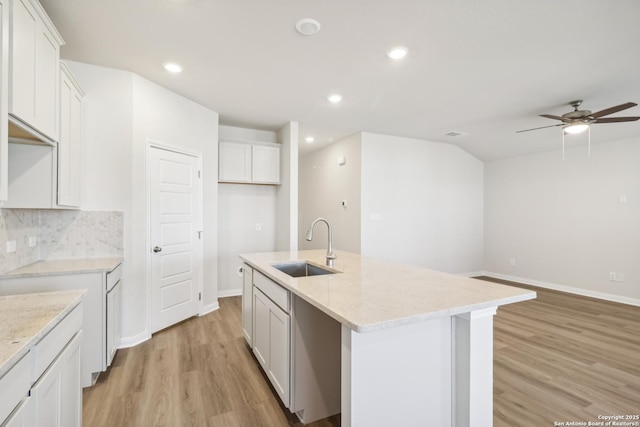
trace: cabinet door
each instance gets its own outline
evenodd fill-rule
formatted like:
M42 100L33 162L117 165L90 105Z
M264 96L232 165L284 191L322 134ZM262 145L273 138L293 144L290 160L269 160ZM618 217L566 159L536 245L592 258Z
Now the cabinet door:
M242 316L243 332L245 339L250 347L252 344L252 329L253 325L252 306L253 297L252 293L253 285L253 269L245 264L243 267L243 283L242 306Z
M252 182L259 183L263 183L276 184L280 182L279 164L280 156L280 148L276 147L256 145L252 145Z
M107 310L106 333L107 338L106 347L106 353L107 366L111 366L114 357L117 350L118 343L121 335L120 306L121 292L121 282L118 282L111 291L107 293Z
M2 425L2 427L30 427L34 425L34 419L33 421L34 412L33 397L26 397L12 414Z
M261 291L255 287L253 287L253 341L253 351L258 361L266 372L268 369L269 345L269 323L270 311L268 303L270 302L266 296Z
M60 99L60 137L58 145L58 185L57 204L63 206L80 207L80 184L81 180L80 171L82 136L82 96L76 87L69 70L61 64Z
M9 11L8 0L0 0L0 202L7 200L8 196L8 95L8 65L9 51L8 47L9 39Z
M285 407L289 407L289 389L290 361L289 352L290 334L290 316L270 301L269 320L269 360L267 373L276 391L280 397Z
M60 359L61 363L61 425L65 427L80 427L82 424L82 397L81 374L81 347L80 345L82 333L78 333L68 345L61 355Z
M14 0L11 17L11 72L9 112L41 133L57 142L59 136L58 131L57 114L58 108L58 66L60 45L62 41L45 23L42 16L46 15L40 5L36 6L27 0Z
M233 182L249 182L251 179L251 144L228 142L219 142L219 180Z
M44 373L31 389L31 395L34 399L35 421L35 426L40 427L62 427L61 418L61 387L62 379L61 360L59 357Z

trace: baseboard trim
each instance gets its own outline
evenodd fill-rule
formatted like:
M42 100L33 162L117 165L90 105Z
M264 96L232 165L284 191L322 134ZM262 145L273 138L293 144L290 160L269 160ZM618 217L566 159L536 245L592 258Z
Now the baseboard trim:
M499 273L485 271L478 274L493 278L505 280L522 283L528 285L579 295L613 302L636 306L640 306L640 299L633 298L612 294L567 286L553 283L524 278L520 277L507 275Z
M486 272L482 271L477 271L475 272L471 272L455 273L455 275L463 277L475 277L485 275Z
M199 316L203 316L219 309L219 304L217 300L213 303L205 306L203 306L201 312L197 315Z
M136 346L150 339L151 339L151 335L148 330L144 331L134 336L128 337L122 337L119 342L118 349L128 348Z
M230 290L218 291L218 297L221 298L240 296L242 295L242 289L234 289Z

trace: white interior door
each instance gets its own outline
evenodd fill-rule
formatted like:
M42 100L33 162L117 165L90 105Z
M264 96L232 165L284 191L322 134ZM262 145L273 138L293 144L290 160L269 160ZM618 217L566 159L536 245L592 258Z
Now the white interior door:
M149 151L150 219L151 297L151 323L152 333L177 323L198 313L202 279L202 246L200 236L202 213L200 170L201 158L152 146Z

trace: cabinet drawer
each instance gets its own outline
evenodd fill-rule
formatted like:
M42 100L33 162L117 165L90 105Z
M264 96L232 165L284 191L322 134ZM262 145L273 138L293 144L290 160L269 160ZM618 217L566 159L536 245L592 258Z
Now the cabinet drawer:
M122 264L119 264L116 268L106 274L106 291L109 292L120 280L122 276Z
M29 351L25 356L4 375L0 380L0 423L7 418L20 402L28 394L31 384L31 364L30 362L32 355Z
M270 299L286 312L290 313L290 292L256 270L254 270L253 281L254 285L257 287Z
M82 329L82 304L77 306L37 344L32 348L34 362L33 379L33 383L37 380L77 332Z

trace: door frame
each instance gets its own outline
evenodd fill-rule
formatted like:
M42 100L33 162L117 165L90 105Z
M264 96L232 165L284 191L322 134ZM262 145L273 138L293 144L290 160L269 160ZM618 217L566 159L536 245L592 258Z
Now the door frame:
M199 262L198 283L197 291L201 297L199 298L197 308L197 316L203 315L203 303L204 299L202 296L204 280L203 274L204 248L204 235L203 231L204 214L202 172L202 155L201 153L150 139L147 139L145 154L146 171L145 175L146 179L146 188L145 193L146 199L145 226L146 240L147 244L145 249L146 257L146 276L147 298L147 328L149 332L149 338L153 335L152 328L152 262L150 249L152 244L151 227L151 181L150 177L151 169L151 149L157 149L167 151L196 158L200 177L198 181L196 192L195 192L200 199L200 223L196 228L200 230L201 237L198 241L200 257L197 261Z

